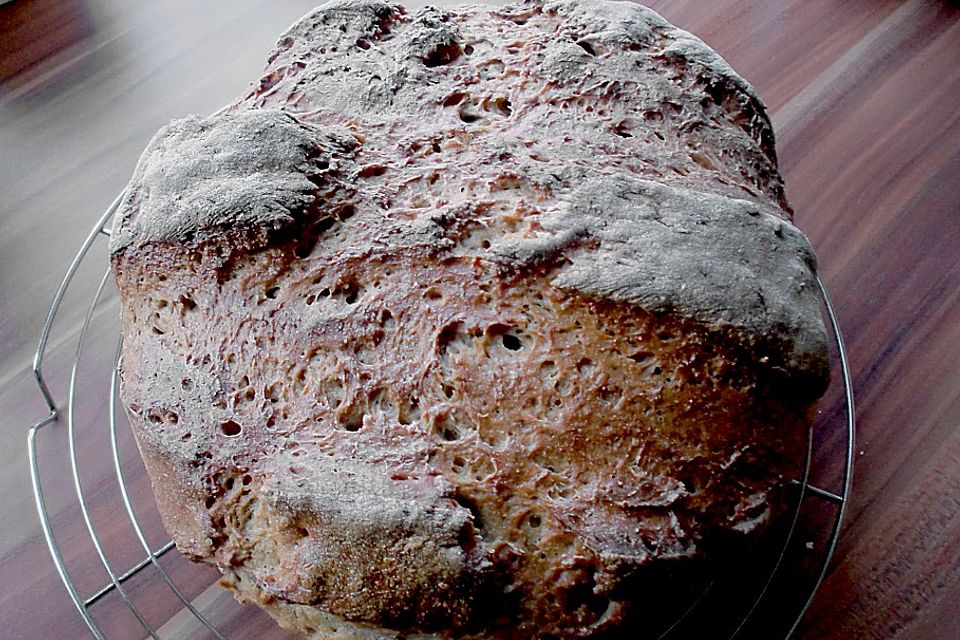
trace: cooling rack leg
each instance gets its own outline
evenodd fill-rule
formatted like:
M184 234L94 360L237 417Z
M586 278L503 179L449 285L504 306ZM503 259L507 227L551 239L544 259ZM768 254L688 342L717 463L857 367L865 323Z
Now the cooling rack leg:
M44 498L37 459L36 435L38 430L54 421L56 414L52 413L49 417L33 426L28 433L28 447L31 479L34 495L43 533L56 568L57 572L66 588L74 605L91 632L97 640L106 640L81 599L72 578L67 569L62 555L53 535L52 529Z

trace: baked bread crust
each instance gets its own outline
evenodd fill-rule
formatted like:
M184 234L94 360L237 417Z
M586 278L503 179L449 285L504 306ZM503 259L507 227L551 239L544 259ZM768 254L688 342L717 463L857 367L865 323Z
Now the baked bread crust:
M827 381L826 350L809 243L791 223L768 120L756 92L703 43L642 6L624 3L536 0L504 8L424 9L414 14L377 0L340 0L323 5L283 34L256 88L221 116L178 120L157 133L135 171L110 242L122 307L121 392L167 527L182 553L217 566L240 599L264 606L282 625L318 638L541 638L615 635L653 612L652 593L672 594L671 572L753 538L783 508L784 484L799 471L810 414Z

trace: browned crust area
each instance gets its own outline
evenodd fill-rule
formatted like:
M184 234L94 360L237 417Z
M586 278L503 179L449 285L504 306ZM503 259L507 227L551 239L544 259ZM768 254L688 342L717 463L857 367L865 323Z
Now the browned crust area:
M240 599L264 606L284 625L318 638L505 638L634 637L638 622L654 620L683 592L690 571L749 543L783 508L785 483L798 474L809 417L826 379L826 359L809 243L790 223L768 121L753 90L701 42L650 12L625 3L529 2L503 10L403 11L377 0L338 0L309 15L280 40L261 84L222 117L183 119L162 130L146 150L120 209L111 244L125 332L120 386L166 525L183 553L218 566Z

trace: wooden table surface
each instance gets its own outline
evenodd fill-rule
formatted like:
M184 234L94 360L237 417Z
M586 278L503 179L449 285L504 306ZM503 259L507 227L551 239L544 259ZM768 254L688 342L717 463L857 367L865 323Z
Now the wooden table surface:
M781 164L798 225L813 241L848 345L859 413L854 488L846 524L832 567L796 637L807 639L960 639L960 9L955 1L918 0L656 0L649 3L670 20L702 37L758 88L774 118ZM0 9L0 370L0 638L83 638L87 633L54 569L35 514L26 453L26 429L46 412L30 374L30 362L41 325L60 279L94 221L124 185L143 146L158 127L175 116L211 112L246 89L279 32L313 5L309 0L223 1L16 0ZM116 346L116 298L108 285L85 340L73 417L81 479L109 561L122 571L144 556L120 503L106 433L110 367ZM106 582L78 509L67 459L67 419L63 417L37 435L39 459L54 531L82 595L89 595ZM105 242L97 240L71 288L50 341L44 370L60 407L66 407L69 366L83 314L106 264ZM286 638L262 614L242 611L212 584L216 576L170 553L160 561L194 605L208 613L233 638ZM207 638L171 595L153 595L160 578L150 569L127 583L131 597L163 638ZM150 545L165 542L128 431L119 429L119 456ZM90 608L110 639L145 635L114 592ZM843 420L838 392L824 400L822 419L831 424ZM842 455L842 437L829 435L817 442L828 461ZM837 463L827 463L824 477L836 479Z

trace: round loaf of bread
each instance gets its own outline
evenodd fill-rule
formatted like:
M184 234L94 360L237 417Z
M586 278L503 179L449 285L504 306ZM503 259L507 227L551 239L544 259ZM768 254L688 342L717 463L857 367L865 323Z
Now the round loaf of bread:
M240 600L261 605L285 627L318 639L638 637L637 622L654 616L654 595L670 594L689 568L750 541L784 509L786 484L799 474L811 415L827 381L826 348L809 242L793 225L777 167L771 126L755 90L702 42L639 5L588 0L532 0L504 8L408 11L381 0L334 0L305 17L281 37L259 85L220 116L177 120L159 132L144 153L123 200L110 244L122 306L121 392L167 528L183 554L217 566Z

